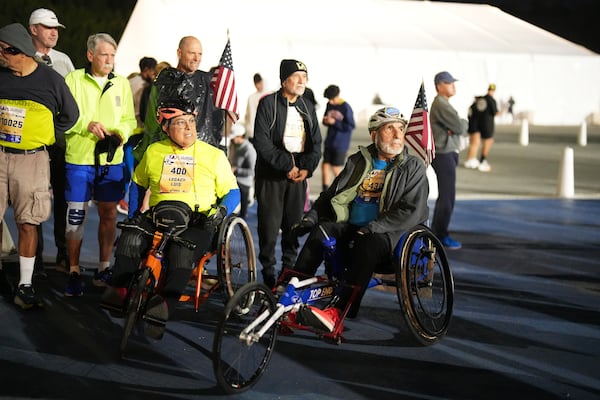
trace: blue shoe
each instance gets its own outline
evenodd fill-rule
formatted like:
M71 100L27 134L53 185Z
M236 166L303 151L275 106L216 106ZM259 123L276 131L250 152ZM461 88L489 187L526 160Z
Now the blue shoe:
M112 270L109 268L106 269L102 271L98 272L97 271L94 275L93 281L92 281L95 286L100 287L105 287L110 285L112 278Z
M79 297L83 295L84 284L80 275L76 272L72 272L69 277L65 291L65 296L72 297Z
M461 248L462 244L459 242L453 239L449 236L444 237L446 238L441 239L441 242L444 247L449 250L456 250Z

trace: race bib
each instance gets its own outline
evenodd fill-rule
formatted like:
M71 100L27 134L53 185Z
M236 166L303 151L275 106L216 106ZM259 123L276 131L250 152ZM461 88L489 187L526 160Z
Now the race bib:
M169 154L164 157L163 168L160 180L160 193L186 193L191 192L193 188L194 166L194 157L190 155L185 155Z
M7 105L0 105L0 140L11 143L21 143L23 127L26 113L25 108Z

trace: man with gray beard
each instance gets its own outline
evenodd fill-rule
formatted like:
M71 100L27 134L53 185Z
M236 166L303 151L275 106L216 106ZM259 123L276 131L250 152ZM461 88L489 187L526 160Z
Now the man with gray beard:
M369 119L368 128L373 143L367 147L359 146L359 151L349 157L344 168L329 188L321 193L311 209L293 229L299 235L310 233L298 257L294 270L313 276L323 260L322 240L324 236L318 225L322 226L329 236L337 239L337 253L343 266L347 267L345 278L348 284L361 286L362 290L349 311L348 317L355 317L364 292L373 273L379 266L390 265L394 247L403 233L412 227L426 221L429 213L427 203L429 191L425 165L419 158L408 154L405 144L405 134L408 123L398 109L391 107L378 109ZM334 306L323 310L310 306L300 309L298 316L304 324L310 325L322 331L331 332L351 295L352 288L345 288Z

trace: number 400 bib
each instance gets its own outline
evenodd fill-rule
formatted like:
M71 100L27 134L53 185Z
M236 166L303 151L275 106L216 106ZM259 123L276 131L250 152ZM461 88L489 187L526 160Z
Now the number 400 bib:
M163 193L188 192L192 191L194 168L194 157L190 155L167 154L164 159L163 168L160 180L160 192Z

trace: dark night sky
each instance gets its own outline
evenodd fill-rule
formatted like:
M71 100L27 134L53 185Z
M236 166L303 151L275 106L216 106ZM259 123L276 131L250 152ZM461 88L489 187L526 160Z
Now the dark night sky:
M598 29L598 20L600 16L600 0L473 0L469 1L461 0L443 0L450 2L488 4L500 8L501 10L560 36L568 40L585 47L600 54L600 29Z

